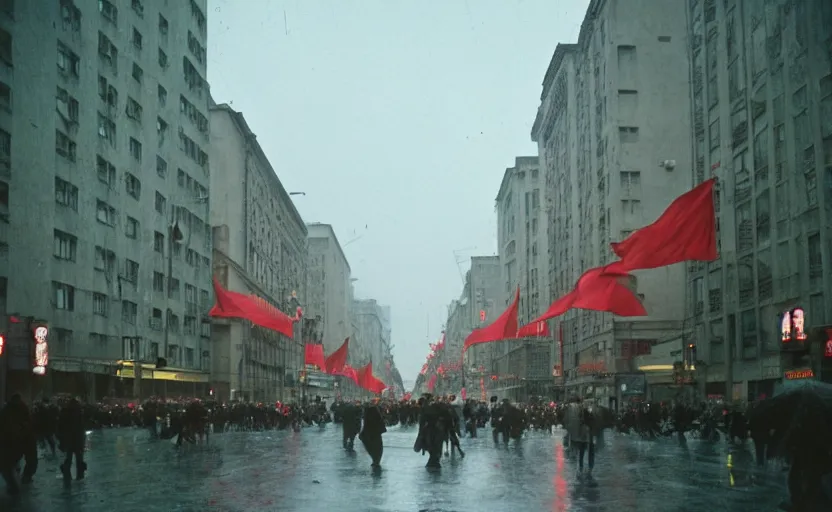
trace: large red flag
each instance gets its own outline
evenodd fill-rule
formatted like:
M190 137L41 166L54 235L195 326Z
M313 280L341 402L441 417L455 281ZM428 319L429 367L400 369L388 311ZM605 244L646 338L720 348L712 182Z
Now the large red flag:
M516 292L514 301L494 322L487 326L479 329L474 329L470 335L464 340L463 353L471 346L477 344L516 338L518 329L518 310L520 295L519 286Z
M623 282L630 279L627 273L611 270L608 266L594 268L587 271L580 277L574 289L554 302L547 311L530 323L542 322L561 315L573 308L600 311L610 312L619 316L643 316L647 314L642 303Z
M336 374L342 371L346 364L348 355L349 343L349 338L346 338L342 345L334 352L327 357L326 356L325 362L326 372L332 374Z
M621 242L611 244L612 249L622 260L609 265L611 269L623 271L658 268L685 261L712 261L718 258L713 190L715 183L714 177L675 199L655 222L636 231Z
M305 343L304 363L307 365L312 365L317 367L322 371L326 372L326 363L322 344Z
M267 303L261 299L239 293L226 290L214 279L215 304L209 312L209 316L224 318L238 318L245 319L259 326L279 332L290 338L294 336L294 323L290 317Z

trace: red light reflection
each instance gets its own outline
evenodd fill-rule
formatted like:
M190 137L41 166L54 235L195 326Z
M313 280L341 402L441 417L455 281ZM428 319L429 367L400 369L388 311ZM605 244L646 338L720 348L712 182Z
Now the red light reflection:
M553 481L555 492L555 498L552 508L553 512L566 512L569 508L568 486L564 474L565 461L564 448L562 444L558 443L555 447L555 452L556 472Z

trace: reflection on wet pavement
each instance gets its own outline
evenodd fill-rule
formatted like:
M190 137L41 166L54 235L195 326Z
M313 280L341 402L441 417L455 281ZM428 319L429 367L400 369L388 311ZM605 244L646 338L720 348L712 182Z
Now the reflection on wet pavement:
M370 511L503 512L514 507L530 511L649 511L698 512L777 510L777 505L787 494L784 487L785 474L776 469L757 471L747 449L732 449L730 469L726 444L708 445L692 440L686 448L666 440L648 442L625 436L610 436L597 454L593 479L578 478L575 465L562 446L560 430L552 436L532 433L518 445L494 447L489 436L463 440L466 458L445 458L442 470L433 472L424 469L426 458L412 451L416 430L394 427L385 435L384 470L373 473L368 455L359 447L354 455L342 451L340 428L330 425L323 429L311 428L300 432L233 433L214 436L209 447L188 446L179 454L168 441L149 441L147 432L125 428L90 435L87 480L64 485L57 471L58 460L43 458L34 485L16 500L0 496L0 510L13 510L220 511L236 512L260 510L365 512Z

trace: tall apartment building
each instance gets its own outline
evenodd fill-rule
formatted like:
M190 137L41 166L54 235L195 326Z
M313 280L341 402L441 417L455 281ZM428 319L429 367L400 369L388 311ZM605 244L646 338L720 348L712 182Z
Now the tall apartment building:
M291 316L307 299L307 227L242 114L225 104L210 107L210 123L212 138L210 157L215 166L223 171L211 174L212 204L210 217L214 232L214 274L222 286L232 291L259 296ZM213 360L211 380L218 398L272 402L278 399L287 400L297 395L303 363L303 347L306 331L315 322L304 318L295 328L295 336L291 339L274 331L254 326L246 321L214 319L212 331Z
M375 299L354 299L352 303L352 310L358 329L358 333L355 339L350 342L351 362L355 365L362 366L372 361L376 374L380 375L386 361L387 345L384 340L384 333L383 314L379 305Z
M545 311L550 303L548 288L548 268L546 228L547 216L543 203L545 188L545 178L539 167L538 157L516 157L515 166L506 169L496 200L498 235L498 249L501 265L501 273L504 284L503 302L506 306L514 300L515 291L519 285L521 297L518 318L522 326ZM552 383L551 372L551 344L545 337L530 340L500 343L496 362L499 374L514 376L501 382L506 397L514 399L526 399L530 395L547 394Z
M829 263L832 256L832 58L832 3L811 1L691 0L687 2L692 84L694 184L716 175L719 179L718 206L720 260L704 265L690 265L688 326L693 326L686 341L696 344L703 392L744 400L771 394L785 369L780 354L778 315L796 305L805 309L807 327L832 323L832 303L823 291L832 289L832 274Z
M538 143L541 166L545 174L545 207L548 212L548 277L552 299L569 292L584 271L613 260L609 244L654 221L675 197L690 189L690 112L688 106L689 74L687 51L685 0L591 0L576 44L558 44L544 78L541 102L532 130L532 140ZM644 297L648 318L618 318L597 312L573 311L553 322L556 336L563 332L565 383L582 394L615 401L618 397L613 373L632 371L633 348L645 347L680 332L683 315L685 269L681 266L636 273L637 291Z
M460 303L465 306L460 313L465 313L465 317L460 319L460 327L464 334L459 342L455 336L450 346L447 341L448 337L446 331L446 351L453 357L452 347L459 346L460 354L463 341L473 329L482 327L494 321L505 309L503 302L504 287L502 283L499 256L472 256L470 269L466 273ZM498 343L488 343L473 346L466 351L464 364L468 372L473 367L476 374L483 373L487 379L495 366L494 362L499 354L497 347Z
M10 357L9 388L71 392L90 397L158 393L197 394L206 393L210 360L209 324L204 321L211 290L211 235L208 223L209 167L208 87L206 81L206 0L170 2L91 0L58 0L30 2L2 2L0 29L0 293L6 297L1 329L13 331L8 348L24 358ZM31 332L19 327L29 322L43 323L49 327L50 364L45 376L30 380ZM130 381L136 362L156 362L157 356L166 358L171 371L145 369L142 389L131 390L116 374ZM10 315L15 317L15 325L6 324Z
M353 290L350 266L331 225L327 224L314 223L307 224L309 260L307 278L309 294L307 301L306 317L316 318L326 354L330 354L341 346L345 338L352 336L354 332L352 311Z

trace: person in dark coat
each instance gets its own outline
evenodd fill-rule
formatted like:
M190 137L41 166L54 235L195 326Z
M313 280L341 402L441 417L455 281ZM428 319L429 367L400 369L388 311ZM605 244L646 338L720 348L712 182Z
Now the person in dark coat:
M361 409L353 403L343 403L339 408L339 416L343 424L342 432L343 440L343 448L350 452L354 450L354 441L356 437L361 429Z
M451 409L432 399L432 395L426 394L420 401L422 405L419 421L419 431L413 451L430 454L426 467L436 469L441 467L441 457L443 444L453 423Z
M22 483L26 484L31 482L37 470L38 464L37 441L32 418L29 410L19 394L15 394L0 412L0 473L6 482L9 493L14 494L19 493L19 486L15 477L15 471L21 459L25 459L25 464L22 476Z
M71 466L74 455L76 466L76 479L83 480L87 466L84 460L85 436L84 414L80 402L75 398L71 398L61 410L58 421L58 431L59 449L65 453L65 461L60 467L64 478L71 479Z
M383 453L383 444L382 435L387 431L383 417L377 405L373 404L366 407L364 411L364 420L362 429L359 437L368 453L372 459L372 468L380 468L380 463Z

